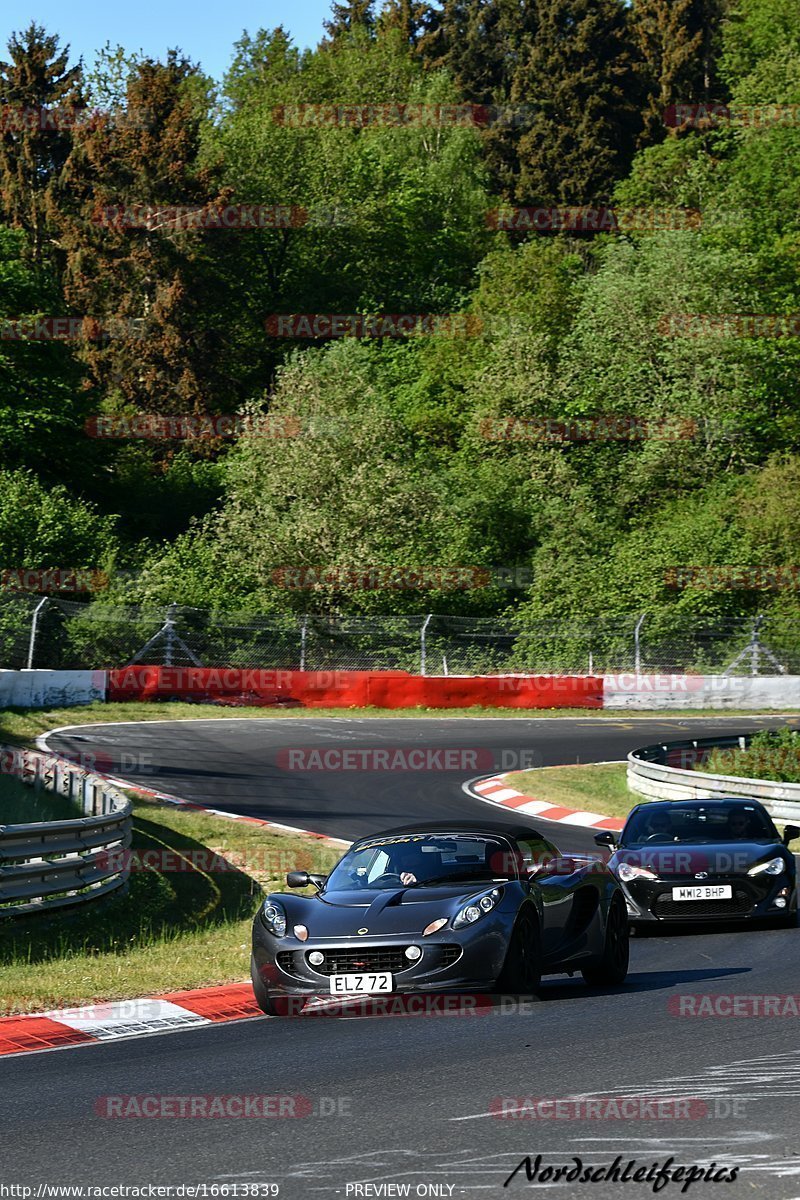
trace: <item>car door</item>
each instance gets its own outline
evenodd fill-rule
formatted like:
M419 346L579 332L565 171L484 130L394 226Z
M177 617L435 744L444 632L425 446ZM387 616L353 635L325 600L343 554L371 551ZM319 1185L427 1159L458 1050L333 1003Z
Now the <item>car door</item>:
M576 867L567 856L562 856L554 845L541 835L531 833L531 838L517 839L523 858L525 872L529 881L540 893L542 900L542 945L545 959L557 957L564 945L565 935L568 931L573 907L576 883Z

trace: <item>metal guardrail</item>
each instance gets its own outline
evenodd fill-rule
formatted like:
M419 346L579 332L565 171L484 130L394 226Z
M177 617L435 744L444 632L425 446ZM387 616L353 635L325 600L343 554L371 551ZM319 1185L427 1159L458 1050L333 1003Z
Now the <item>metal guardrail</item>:
M631 751L628 756L627 781L630 789L652 800L680 800L716 796L743 796L759 800L773 816L783 820L800 820L800 784L786 783L698 772L692 769L693 764L704 760L712 749L747 749L753 735L736 735L653 744Z
M130 846L132 831L132 803L105 779L66 760L31 750L4 747L0 749L0 771L37 790L44 790L71 800L84 815L70 819L18 824L0 824L0 917L26 915L91 902L126 886L129 874L129 856L122 852Z

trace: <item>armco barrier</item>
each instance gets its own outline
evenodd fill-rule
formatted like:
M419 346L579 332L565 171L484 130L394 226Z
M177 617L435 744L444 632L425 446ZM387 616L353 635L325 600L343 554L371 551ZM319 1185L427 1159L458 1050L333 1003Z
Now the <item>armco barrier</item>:
M84 815L64 820L0 825L0 917L15 917L94 901L126 885L129 872L127 857L119 852L131 845L131 802L107 781L66 761L37 751L0 747L0 773L11 775L32 788L46 790L74 801Z
M108 672L108 697L109 701L178 699L205 702L262 706L290 704L306 707L360 707L370 705L383 708L500 706L514 708L603 707L602 679L595 676L421 676L399 671L374 672L362 671L283 671L135 666Z
M652 800L680 800L719 796L743 796L759 800L774 817L784 820L800 821L800 784L794 784L696 772L691 764L703 761L712 749L746 749L753 735L733 735L649 745L632 751L628 756L627 782L630 789Z

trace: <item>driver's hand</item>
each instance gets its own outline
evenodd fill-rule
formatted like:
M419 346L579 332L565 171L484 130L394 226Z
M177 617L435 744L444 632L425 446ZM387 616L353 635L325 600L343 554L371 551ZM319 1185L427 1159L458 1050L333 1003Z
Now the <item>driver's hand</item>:
M407 871L401 873L400 878L401 882L405 885L411 884L417 882L416 876L412 873Z

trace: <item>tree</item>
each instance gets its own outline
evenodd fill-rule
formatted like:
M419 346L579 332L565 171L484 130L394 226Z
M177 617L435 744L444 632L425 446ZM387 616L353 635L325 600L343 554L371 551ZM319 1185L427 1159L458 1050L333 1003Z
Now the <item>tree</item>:
M520 135L520 127L511 114L509 103L514 78L521 65L526 46L536 36L536 8L530 3L519 4L511 0L446 0L440 9L429 8L425 23L425 31L419 42L419 51L428 69L447 69L464 101L488 108L487 123L481 132L482 151L495 188L510 200L514 194L518 165L516 149Z
M528 40L525 56L514 76L511 100L529 114L527 127L523 129L518 146L519 169L516 198L527 205L590 204L607 200L616 181L629 169L641 123L634 55L627 28L625 11L619 0L533 0L535 35Z
M66 255L65 296L73 311L95 317L112 335L87 344L84 355L94 378L106 394L115 392L121 401L159 412L206 412L210 397L219 401L229 388L224 379L225 327L208 315L220 286L211 263L222 247L210 240L225 236L220 230L186 231L166 217L154 216L149 226L128 225L113 213L168 210L172 206L201 209L217 197L212 173L199 164L201 126L205 115L191 86L198 80L197 69L173 50L164 64L147 59L138 63L128 81L124 118L109 117L75 133L75 160L71 174L72 211L63 222L60 241ZM238 398L229 396L224 408L231 408Z
M345 0L342 4L338 0L334 0L331 7L332 19L324 21L324 27L330 38L334 41L343 35L350 34L357 30L365 30L370 33L375 29L374 0Z
M662 141L665 129L664 110L672 104L708 102L722 99L717 72L717 62L720 51L720 25L722 14L722 0L634 0L631 16L631 30L642 61L642 69L647 95L644 116L643 143Z
M379 35L388 30L398 30L406 43L415 49L426 25L428 7L423 0L386 0L379 17L378 25Z
M72 147L71 122L84 105L81 65L69 68L69 46L61 50L58 37L46 33L43 27L32 23L23 33L13 34L8 44L11 62L0 62L0 111L3 115L0 131L0 195L5 222L26 231L34 260L39 263L51 249L48 244L56 210L60 204Z

